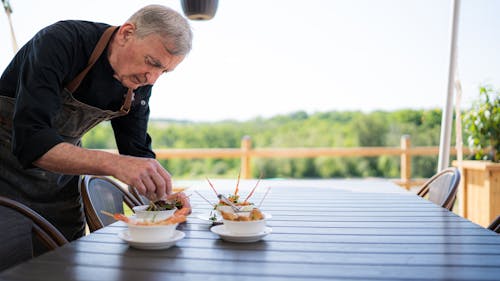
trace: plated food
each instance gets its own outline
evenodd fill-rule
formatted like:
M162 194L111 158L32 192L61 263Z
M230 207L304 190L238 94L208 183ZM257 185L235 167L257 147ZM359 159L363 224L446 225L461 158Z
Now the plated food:
M116 219L127 223L127 229L120 233L119 237L133 247L147 249L165 249L174 245L176 241L184 238L184 234L176 229L178 224L186 221L186 216L192 212L188 197L180 191L164 200L154 201L147 205L139 206L133 208L135 215L128 217L122 214L110 214ZM213 217L209 218L213 222L220 221L219 225L213 227L209 230L218 235L222 239L226 241L243 243L256 242L271 233L272 229L267 226L267 221L271 218L270 214L265 213L259 208L269 191L269 187L260 200L258 206L250 201L260 181L260 177L255 185L243 200L239 193L239 175L235 190L231 194L225 195L218 193L213 184L207 179L217 198L217 203L212 203L196 191L206 201L213 207Z
M151 201L148 205L137 206L133 208L135 215L129 216L119 213L112 214L108 212L102 211L101 212L118 220L125 222L128 228L118 234L119 238L125 241L132 247L143 249L165 249L175 245L175 243L186 236L183 232L176 230L178 224L185 222L188 216L191 212L191 206L188 197L182 192L178 192L170 195L164 200Z
M219 235L222 239L234 242L251 242L259 240L270 232L270 228L266 227L266 219L270 218L257 207L254 203L249 200L254 193L261 179L260 177L256 184L244 200L240 200L239 189L239 181L240 177L238 175L238 180L234 192L226 196L218 193L211 181L207 178L208 183L218 198L218 202L213 205L214 209L213 213L210 218L215 225L219 220L223 223L221 226L212 227L211 231ZM259 204L259 207L269 190L269 187ZM211 202L204 198L209 203Z
M214 211L210 215L210 220L214 223L218 222L221 216L221 212L232 213L244 213L247 217L251 211L256 208L254 203L249 201L249 200L254 193L261 179L260 176L256 184L249 193L244 200L240 200L239 190L239 186L240 176L239 174L235 189L233 193L226 196L218 192L215 188L211 181L207 178L209 184L218 199L217 203L213 204L208 200L198 193L203 199L213 206Z
M218 199L218 203L213 208L220 211L221 210L227 212L236 212L235 207L241 211L251 211L254 207L254 203L250 202L249 200L254 193L261 179L260 177L256 184L244 200L240 200L240 195L238 194L239 188L240 175L239 174L235 189L233 193L227 196L221 195L223 194L218 193L211 181L207 177L207 180L210 186L215 193Z

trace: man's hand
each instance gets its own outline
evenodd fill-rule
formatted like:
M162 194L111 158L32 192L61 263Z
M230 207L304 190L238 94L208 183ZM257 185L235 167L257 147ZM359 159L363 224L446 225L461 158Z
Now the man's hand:
M121 181L136 188L140 194L143 194L151 200L154 201L164 198L172 193L172 183L171 176L161 165L157 160L148 158L133 157L127 156L121 156L121 157L116 166L116 170L114 176Z

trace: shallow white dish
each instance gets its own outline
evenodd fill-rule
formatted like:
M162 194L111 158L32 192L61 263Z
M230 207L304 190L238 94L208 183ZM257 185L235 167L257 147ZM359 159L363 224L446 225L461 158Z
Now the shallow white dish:
M201 213L196 216L198 219L211 222L222 222L222 217L216 213L214 210L216 220L214 221L210 219L212 215L213 214L209 212L207 213Z
M211 214L210 212L206 213L201 213L196 216L198 219L211 222L213 222L215 221L210 220ZM215 222L220 223L222 223L222 216L216 213L216 220ZM268 213L264 212L263 213L266 219L267 220L272 218L272 215Z
M255 234L248 235L234 234L229 232L224 225L219 225L211 227L210 231L220 236L223 240L231 242L244 243L248 243L255 242L260 240L264 237L272 232L272 228L268 227L265 228L263 232Z
M149 250L155 250L166 249L171 247L175 245L177 241L181 240L185 237L185 233L176 229L173 236L162 241L141 241L133 239L131 237L128 230L124 230L118 233L118 237L123 240L127 242L130 246L135 248Z

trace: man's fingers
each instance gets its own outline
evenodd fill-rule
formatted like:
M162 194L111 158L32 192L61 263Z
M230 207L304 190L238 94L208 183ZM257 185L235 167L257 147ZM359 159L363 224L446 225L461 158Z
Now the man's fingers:
M143 195L147 194L147 191L145 187L142 183L143 182L137 182L134 184L131 185L136 189L139 194L145 194Z
M166 195L166 183L164 179L157 173L156 173L151 176L152 180L155 185L155 192L158 199L163 199Z
M131 163L127 167L128 172L124 172L122 177L126 183L136 187L137 191L151 200L159 200L172 193L172 182L170 174L163 168L159 162L154 159L133 157L125 157L125 159Z
M156 201L157 198L155 197L157 196L156 191L156 186L155 184L149 175L148 175L141 178L142 182L144 185L146 189L146 193L145 193L148 198L153 201Z
M171 175L160 165L159 169L158 167L158 172L160 176L164 179L166 187L165 191L166 195L168 195L172 194L172 184Z

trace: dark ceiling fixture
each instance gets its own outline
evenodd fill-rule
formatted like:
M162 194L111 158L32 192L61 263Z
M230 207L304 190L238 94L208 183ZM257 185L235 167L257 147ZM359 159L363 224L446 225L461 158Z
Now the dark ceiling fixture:
M182 8L184 13L189 19L194 20L208 20L212 19L215 15L217 10L218 4L218 0L181 0Z

